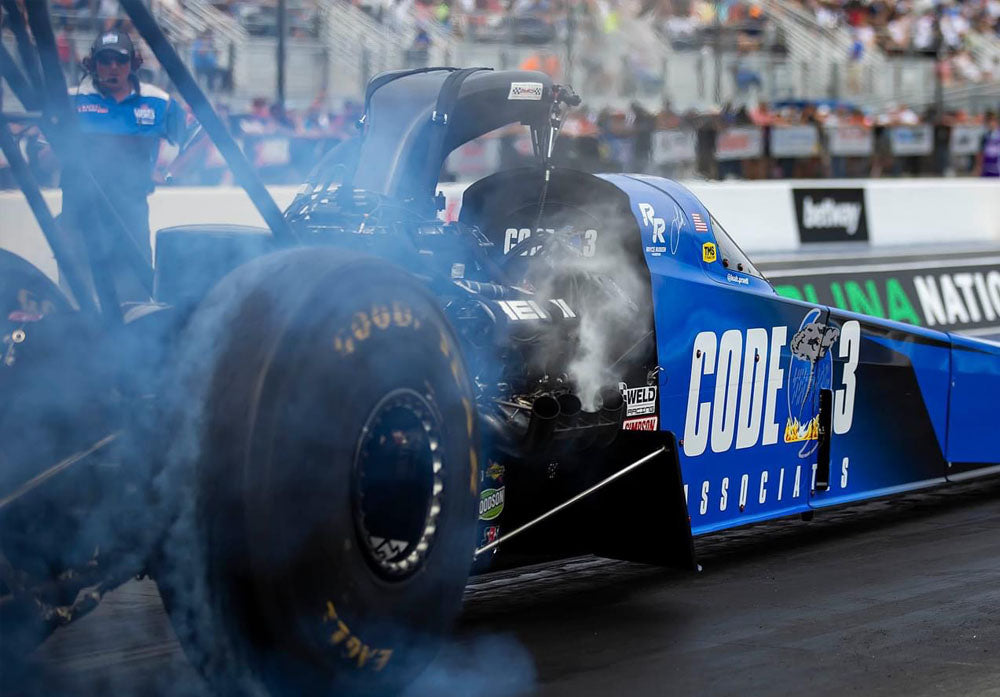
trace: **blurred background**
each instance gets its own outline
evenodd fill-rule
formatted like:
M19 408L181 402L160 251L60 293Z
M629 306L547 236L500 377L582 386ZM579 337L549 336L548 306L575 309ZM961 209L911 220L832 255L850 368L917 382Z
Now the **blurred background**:
M986 114L1000 105L1000 0L399 0L150 0L150 7L268 184L299 183L324 151L354 133L365 82L381 70L432 65L538 69L575 88L585 101L566 120L557 162L588 170L645 172L683 178L744 179L974 175ZM131 28L115 0L51 0L61 62L71 85L83 78L80 62L99 30ZM471 180L531 153L523 133L504 132L472 142L450 158L444 178ZM230 182L225 163L206 139L172 166L177 148L163 147L159 179L170 184L206 185ZM55 185L58 173L34 156L33 136L26 127L20 143L41 182ZM140 44L142 79L172 89L150 52ZM0 188L15 186L0 155ZM13 38L5 27L1 39L13 50Z

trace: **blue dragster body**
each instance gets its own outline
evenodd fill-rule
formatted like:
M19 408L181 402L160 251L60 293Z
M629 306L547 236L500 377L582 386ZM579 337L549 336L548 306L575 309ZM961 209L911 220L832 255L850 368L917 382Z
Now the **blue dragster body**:
M690 191L674 181L653 177L602 175L628 196L642 239L651 284L659 369L657 414L626 424L626 428L670 430L676 435L692 532L699 534L847 502L856 501L991 473L1000 468L1000 445L989 436L993 426L991 404L1000 387L1000 345L780 297Z

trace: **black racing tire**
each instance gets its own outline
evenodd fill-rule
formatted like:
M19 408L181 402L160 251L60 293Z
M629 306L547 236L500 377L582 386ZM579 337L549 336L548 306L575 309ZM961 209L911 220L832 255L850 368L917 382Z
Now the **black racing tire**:
M222 694L392 694L424 668L458 613L475 546L478 441L471 388L455 337L435 300L418 280L384 262L329 248L307 248L276 253L235 270L215 288L193 317L184 342L186 369L175 404L189 404L176 431L162 485L186 500L165 542L157 578L176 631L194 664Z

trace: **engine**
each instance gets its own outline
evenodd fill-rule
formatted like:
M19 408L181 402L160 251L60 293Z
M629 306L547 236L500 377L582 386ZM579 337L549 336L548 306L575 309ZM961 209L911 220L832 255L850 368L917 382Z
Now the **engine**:
M539 178L543 170L532 168L499 173L471 185L465 192L460 221L428 220L379 195L343 186L300 195L286 216L305 234L384 257L425 278L466 347L465 356L476 383L478 412L487 425L495 446L513 455L592 448L610 440L621 428L626 411L622 386L647 386L656 370L649 282L633 217L616 189L594 176L558 170L542 188Z

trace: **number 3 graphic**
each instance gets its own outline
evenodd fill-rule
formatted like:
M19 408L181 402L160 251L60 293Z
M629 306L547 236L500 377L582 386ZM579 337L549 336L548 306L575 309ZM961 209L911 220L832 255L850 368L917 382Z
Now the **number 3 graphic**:
M848 358L844 365L842 378L843 388L836 390L834 396L833 428L834 434L844 434L850 430L853 419L853 412L856 393L856 380L855 371L858 364L860 348L860 326L858 321L852 320L844 323L841 329L841 334L839 342L839 358Z

